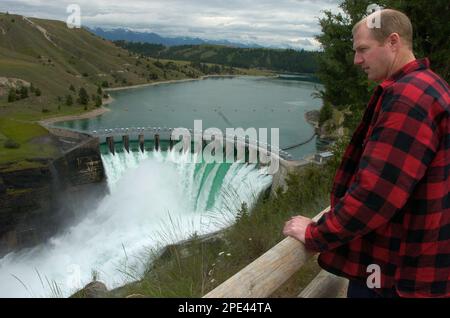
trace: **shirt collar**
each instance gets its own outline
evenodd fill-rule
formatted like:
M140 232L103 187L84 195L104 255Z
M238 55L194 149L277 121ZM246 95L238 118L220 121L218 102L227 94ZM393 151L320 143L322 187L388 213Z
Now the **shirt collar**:
M387 79L383 81L380 85L383 88L385 88L391 84L397 81L401 78L409 73L419 70L427 69L430 67L430 63L428 58L425 58L421 59L417 59L410 62L405 65L399 70L392 75Z

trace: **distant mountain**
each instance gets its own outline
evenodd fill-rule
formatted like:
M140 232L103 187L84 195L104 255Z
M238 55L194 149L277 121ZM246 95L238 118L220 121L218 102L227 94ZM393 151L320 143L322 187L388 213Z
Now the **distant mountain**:
M215 45L219 45L243 48L257 48L262 46L255 44L247 44L231 42L227 40L222 40L218 41L214 40L206 40L198 38L186 37L164 37L152 32L138 32L122 28L118 28L107 30L97 27L97 28L88 29L93 33L101 37L112 41L123 40L129 42L138 42L156 44L160 44L166 46L193 45L202 45L206 44Z

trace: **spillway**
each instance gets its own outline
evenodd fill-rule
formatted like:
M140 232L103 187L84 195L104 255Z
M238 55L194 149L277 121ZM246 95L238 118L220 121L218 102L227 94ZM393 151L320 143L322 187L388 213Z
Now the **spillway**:
M230 225L234 220L237 211L245 201L251 208L259 194L270 186L272 179L263 168L243 163L194 163L191 153L159 152L126 152L102 155L110 193L100 200L99 204L80 221L58 236L52 238L45 244L26 250L11 253L0 259L0 297L67 297L90 281L93 272L98 273L99 279L111 289L137 278L143 271L148 260L148 249L158 249L168 244L184 240L194 233L201 235L215 231Z

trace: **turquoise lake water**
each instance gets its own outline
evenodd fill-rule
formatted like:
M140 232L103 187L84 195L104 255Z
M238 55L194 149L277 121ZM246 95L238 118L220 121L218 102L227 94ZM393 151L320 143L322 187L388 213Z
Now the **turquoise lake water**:
M215 126L225 132L225 128L269 128L279 128L280 136L280 148L286 148L309 139L314 133L313 127L306 122L304 116L305 112L320 109L321 101L314 98L310 95L322 86L307 76L284 76L280 78L256 77L215 77L192 81L157 85L110 92L114 100L108 107L112 110L96 118L57 123L56 126L86 131L100 130L106 128L137 127L175 127L194 128L194 120L203 120L203 130ZM315 137L310 143L287 151L295 158L300 158L317 150L317 143Z

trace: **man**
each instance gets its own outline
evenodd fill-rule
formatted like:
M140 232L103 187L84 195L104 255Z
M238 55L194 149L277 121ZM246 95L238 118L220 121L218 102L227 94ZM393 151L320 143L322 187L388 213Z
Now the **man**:
M450 135L449 108L450 100L448 83L430 70L428 59L416 60L412 51L412 26L407 16L398 11L385 9L362 20L353 29L354 64L360 66L370 80L381 82L375 90L360 124L356 130L346 151L336 175L331 195L331 209L316 223L302 216L297 216L286 222L283 233L304 243L307 249L320 252L319 263L325 270L350 279L348 297L450 297ZM381 28L371 28L370 22L377 18L375 14L380 14Z

